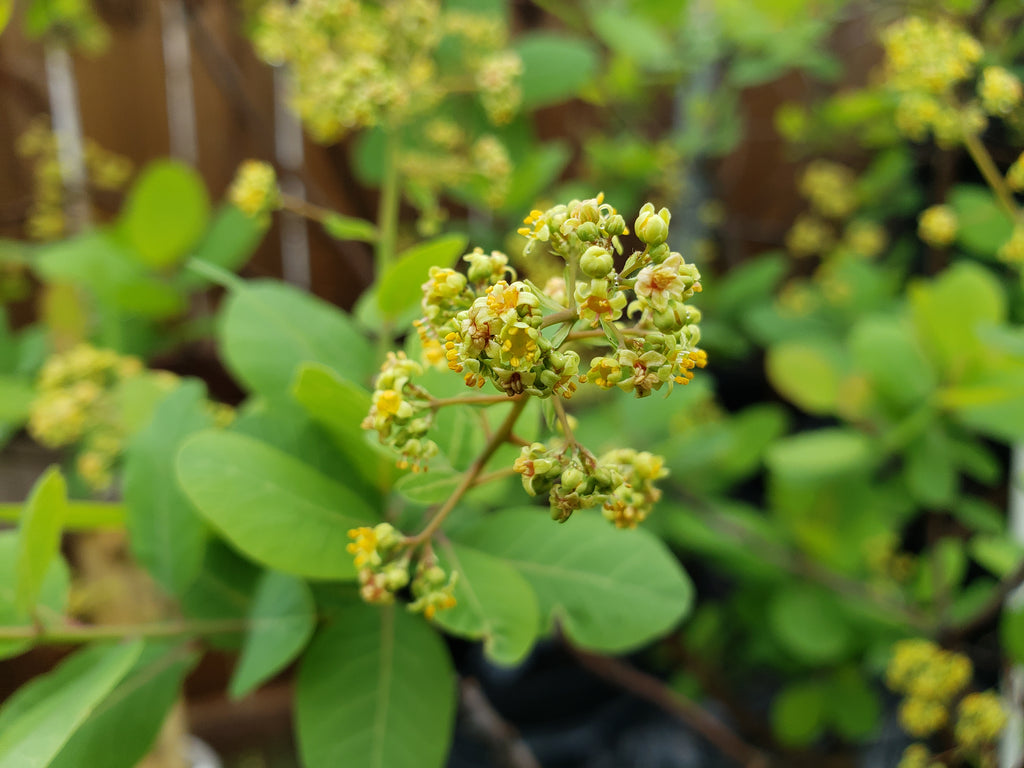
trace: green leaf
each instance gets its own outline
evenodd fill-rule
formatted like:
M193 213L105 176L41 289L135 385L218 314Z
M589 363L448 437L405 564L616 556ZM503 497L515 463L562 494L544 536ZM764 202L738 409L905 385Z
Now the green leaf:
M265 235L265 228L256 217L250 217L233 205L223 205L218 210L205 234L192 253L193 258L206 264L210 264L233 273L241 268L253 254ZM181 272L177 278L180 284L189 289L198 289L210 285L210 279L190 270Z
M774 388L785 397L809 413L821 415L834 412L838 402L842 380L841 360L831 344L794 341L775 345L769 348L765 360L767 376Z
M376 368L372 347L342 311L293 287L271 280L247 282L231 292L221 317L219 335L226 364L235 376L251 390L272 399L288 396L297 371L304 362L321 363L357 383L368 381Z
M354 240L375 243L379 236L376 226L368 221L358 218L341 215L333 212L327 214L321 222L325 232L333 238L340 240Z
M299 671L296 693L296 723L302 764L309 768L336 768L345 764L362 768L443 768L454 724L455 698L455 674L443 642L427 623L398 605L375 607L355 602L343 614L340 621L317 635L306 653Z
M692 602L692 585L674 557L658 539L643 529L619 531L595 514L579 513L563 526L552 522L544 509L534 508L502 511L486 518L470 529L459 531L458 540L474 548L502 559L519 571L536 591L545 624L557 619L574 644L590 650L613 653L628 651L666 633L689 612Z
M265 572L256 591L250 613L251 628L247 634L240 659L232 677L229 689L231 696L236 699L245 696L283 668L299 654L312 636L316 621L316 608L310 588L300 579L280 573Z
M813 480L824 479L841 476L866 466L871 460L871 444L865 436L852 430L837 428L826 428L802 433L777 441L768 453L767 462L772 472L788 478Z
M913 322L919 339L926 352L937 364L950 380L957 381L974 369L984 350L978 338L977 329L981 324L999 324L1006 316L1006 300L1000 283L982 266L966 262L958 262L943 272L939 278L926 282L922 281L911 284L908 290ZM957 307L955 312L950 312L950 307Z
M768 612L769 626L780 645L798 659L811 664L821 664L839 660L849 652L853 641L851 630L835 598L811 587L795 585L778 592L771 601Z
M0 422L17 424L21 424L27 419L31 405L36 396L35 390L28 382L13 376L0 376Z
M948 201L958 218L957 240L964 248L979 256L994 257L1001 246L1011 238L1013 231L1013 222L998 204L992 192L984 186L962 184L956 186L951 190Z
M184 643L164 643L148 643L137 662L118 685L102 702L70 739L51 764L49 768L135 768L150 750L170 710L180 693L185 676L198 659L198 654Z
M970 555L979 564L998 578L1005 578L1017 568L1024 559L1024 545L1005 536L978 535L971 538L969 544Z
M377 285L377 299L380 310L388 317L395 317L418 304L422 294L422 284L428 280L429 267L434 266L450 267L465 250L469 238L461 234L447 234L412 247L400 254L395 263L389 266L379 278Z
M15 597L15 604L18 612L27 613L35 605L45 578L59 551L62 529L67 507L67 486L59 468L55 465L47 469L34 485L25 506L18 533L17 577Z
M210 201L204 184L198 173L189 166L174 160L158 160L148 165L140 174L129 193L118 224L119 231L144 264L154 269L163 269L181 261L199 240L205 231L210 217Z
M246 620L250 614L253 597L262 571L255 564L239 555L219 539L212 539L207 547L201 571L181 600L183 614L190 619L207 620ZM205 636L203 641L219 649L236 651L240 649L244 637L238 633L229 632Z
M0 35L2 33L8 24L12 13L14 0L0 0Z
M46 245L40 251L34 267L47 283L69 283L84 287L95 295L101 303L133 315L157 319L167 318L180 313L186 308L185 298L178 290L154 276L137 259L133 252L104 229L94 229L76 237Z
M905 454L905 472L908 488L916 500L925 506L946 508L952 504L958 491L959 477L954 461L951 442L948 435L940 423L932 423L923 434L908 445Z
M330 368L320 364L304 364L299 370L292 392L294 398L311 418L325 428L351 463L358 474L376 488L389 488L397 474L394 457L380 446L369 442L367 431L361 425L371 407L371 395L366 389L344 378Z
M129 643L107 646L96 646L75 654L51 672L34 680L10 698L0 711L0 768L24 768L28 766L43 768L49 765L69 740L125 675L140 656L143 646L141 640ZM33 701L29 706L24 703L26 699Z
M598 56L592 43L560 33L546 32L535 32L520 36L515 47L523 62L523 73L520 80L523 94L522 107L531 109L564 101L578 95L585 85L596 75L598 67Z
M791 683L772 701L771 714L772 729L778 740L787 746L797 748L809 746L822 735L824 728L824 715L827 710L828 702L825 689L819 683Z
M184 491L207 521L235 547L260 563L287 573L319 579L351 579L356 576L352 559L346 551L348 530L374 521L375 515L365 501L351 490L322 475L304 463L259 441L241 435L208 431L193 436L184 443L177 457L178 478Z
M593 13L590 20L602 42L612 50L635 61L640 66L649 68L660 69L671 67L676 62L676 54L666 35L667 30L634 13L624 13L619 9L608 7Z
M412 503L427 505L441 503L449 498L462 480L462 474L443 469L432 469L428 472L412 473L403 476L395 483L394 490Z
M0 531L0 626L24 626L32 623L33 618L30 613L19 609L15 600L15 587L17 580L17 567L19 547L19 537L15 531ZM58 557L51 562L44 577L36 603L38 607L47 609L39 612L39 616L63 616L67 603L70 579L68 569L62 557ZM0 659L18 655L32 644L30 640L0 640Z
M906 324L895 319L871 317L860 321L854 328L849 339L849 344L858 367L867 374L869 381L881 398L903 408L908 408L920 403L930 395L936 384L936 376L928 360L913 334L913 329Z
M1018 607L1012 610L1004 610L1001 616L999 629L1001 645L1009 659L1018 664L1024 663L1024 608Z
M459 544L448 543L439 548L438 555L446 570L458 573L454 594L457 602L455 607L436 613L434 621L451 634L476 640L483 639L485 654L497 664L512 666L522 661L529 652L540 630L540 614L536 596L529 583L515 568L498 558Z
M187 436L213 426L213 419L207 409L204 386L199 381L185 381L158 406L150 423L130 441L126 451L123 486L131 551L137 560L170 595L180 597L199 573L208 536L207 527L178 484L173 461Z
M845 739L851 741L863 741L877 732L882 712L882 706L878 695L862 674L852 669L844 669L835 675L828 690L829 718L836 731Z
M481 426L478 409L471 406L451 405L440 409L436 417L430 436L437 444L441 453L447 458L452 467L459 470L467 469L482 449L484 445L484 436Z

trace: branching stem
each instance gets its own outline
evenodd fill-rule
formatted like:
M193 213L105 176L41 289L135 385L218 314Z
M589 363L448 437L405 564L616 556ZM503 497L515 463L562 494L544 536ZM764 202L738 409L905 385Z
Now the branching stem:
M437 511L421 532L406 540L407 547L415 547L430 539L468 490L472 488L491 457L498 448L507 441L515 424L528 402L527 396L513 402L511 410L464 475L459 485L452 494Z
M124 638L160 638L228 633L242 633L251 628L252 622L243 619L174 621L134 624L88 625L66 625L58 627L35 625L0 627L0 640L27 640L50 644L76 644L107 640L116 640Z

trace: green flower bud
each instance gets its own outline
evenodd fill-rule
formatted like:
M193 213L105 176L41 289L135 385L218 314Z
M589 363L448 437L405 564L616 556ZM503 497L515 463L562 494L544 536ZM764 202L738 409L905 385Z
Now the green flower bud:
M582 241L589 242L596 240L600 237L600 231L598 227L595 223L588 221L584 221L576 230L576 234Z
M668 209L663 208L655 215L653 204L647 203L642 207L635 224L636 233L640 240L649 245L660 245L667 239L670 216Z
M603 278L611 272L614 266L614 261L613 257L607 250L600 246L595 246L590 247L585 251L580 260L580 269L588 276L594 278Z
M626 229L625 219L619 214L613 214L606 219L605 226L605 230L609 236L616 236L624 234Z
M600 219L600 212L595 200L589 200L580 205L579 211L576 217L582 222L592 222L596 224Z
M654 264L661 264L671 255L671 251L666 243L662 243L649 249L648 254Z
M569 466L561 473L561 483L564 488L570 490L577 490L586 480L586 475L579 467L573 466Z

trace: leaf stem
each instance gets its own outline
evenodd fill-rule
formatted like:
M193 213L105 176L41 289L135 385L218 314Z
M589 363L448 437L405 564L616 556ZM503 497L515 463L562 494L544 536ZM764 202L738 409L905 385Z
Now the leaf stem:
M322 222L333 212L328 209L309 202L301 198L286 194L282 192L279 196L280 204L280 208L300 216L322 224Z
M496 450L507 441L517 420L522 413L528 401L527 396L513 402L511 410L464 475L459 485L439 509L420 533L405 540L408 547L415 547L430 539L467 491L471 489Z
M577 313L574 308L567 308L553 313L543 318L539 327L541 329L570 320L576 319Z
M435 410L444 407L454 405L487 405L498 404L506 402L516 402L524 397L521 395L486 395L443 398L431 399L429 404L431 409Z
M227 633L241 633L247 631L252 625L248 619L226 619L222 620L173 621L135 624L83 625L70 624L58 627L35 625L0 627L0 641L32 640L38 643L57 644L75 644L126 638L159 638Z
M986 181L995 194L1005 212L1014 223L1017 219L1019 210L1012 194L987 149L977 136L964 128L963 135L965 148Z

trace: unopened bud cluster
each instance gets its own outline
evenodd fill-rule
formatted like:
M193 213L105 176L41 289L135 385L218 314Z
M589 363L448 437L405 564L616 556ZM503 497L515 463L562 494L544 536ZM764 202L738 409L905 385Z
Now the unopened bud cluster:
M962 654L945 650L928 640L912 639L896 643L886 673L886 682L889 688L904 695L899 710L899 721L905 731L915 737L926 738L951 725L957 746L966 753L979 759L988 757L1006 723L1006 713L998 697L993 692L965 693L972 682L973 668L969 659ZM904 753L900 766L930 766L930 754L923 745L915 745Z
M271 64L288 64L293 78L292 104L315 138L325 142L337 140L352 130L380 125L396 126L434 107L451 91L465 91L465 82L447 83L434 57L443 38L454 39L453 50L462 55L459 71L472 73L485 110L495 123L507 123L518 108L521 97L519 79L523 65L517 54L504 48L507 35L504 23L496 17L459 11L443 12L439 0L406 0L382 3L365 0L300 0L295 3L272 0L259 13L253 36L258 53Z
M662 494L653 482L667 474L660 456L628 449L615 449L597 458L577 446L563 446L557 449L538 441L523 447L512 468L521 475L524 488L532 497L548 493L552 519L564 523L575 511L600 506L605 517L618 528L634 528L646 518Z
M263 219L279 205L279 193L275 169L268 163L251 159L243 162L238 168L228 192L230 202L251 218Z
M931 20L915 16L893 23L884 32L882 38L886 53L886 85L899 96L896 117L897 128L914 141L924 141L931 133L942 147L959 143L966 136L978 135L986 129L988 116L1007 117L1022 103L1024 88L1015 74L1000 66L987 66L976 80L976 97L965 99L960 84L975 80L977 66L984 52L980 42L950 19Z
M409 610L423 613L428 619L433 618L437 611L454 607L456 603L453 593L457 574L448 574L438 565L435 557L429 550L421 555L415 568L411 567L412 553L404 536L390 524L382 523L372 527L361 527L349 530L348 535L352 542L348 544L347 551L352 554L357 571L361 597L367 603L384 605L395 603L395 594L409 586L415 599L408 606Z
M66 224L64 212L65 200L65 185L60 165L56 136L50 129L48 117L38 117L18 139L16 148L18 155L32 163L32 200L26 224L27 234L31 239L45 241L57 239L65 234ZM128 159L107 150L87 138L84 147L84 163L88 182L95 188L106 191L117 191L126 184L132 174L132 164Z
M29 433L42 445L54 448L81 442L82 449L77 458L77 469L84 480L95 490L105 490L112 482L112 471L121 452L124 438L120 425L113 392L122 381L139 376L144 370L141 361L133 357L123 357L110 350L99 349L83 344L47 360L42 369L37 384L38 395L31 406L28 425Z
M949 205L935 205L926 209L920 214L918 232L922 240L934 247L944 247L952 244L956 238L958 230L958 219L954 210Z
M364 429L374 429L378 434L381 442L401 454L399 466L417 471L438 451L437 444L426 436L433 422L433 411L430 406L429 395L411 382L413 377L422 374L423 368L419 363L408 358L404 352L389 353L376 380L370 412L361 424Z

